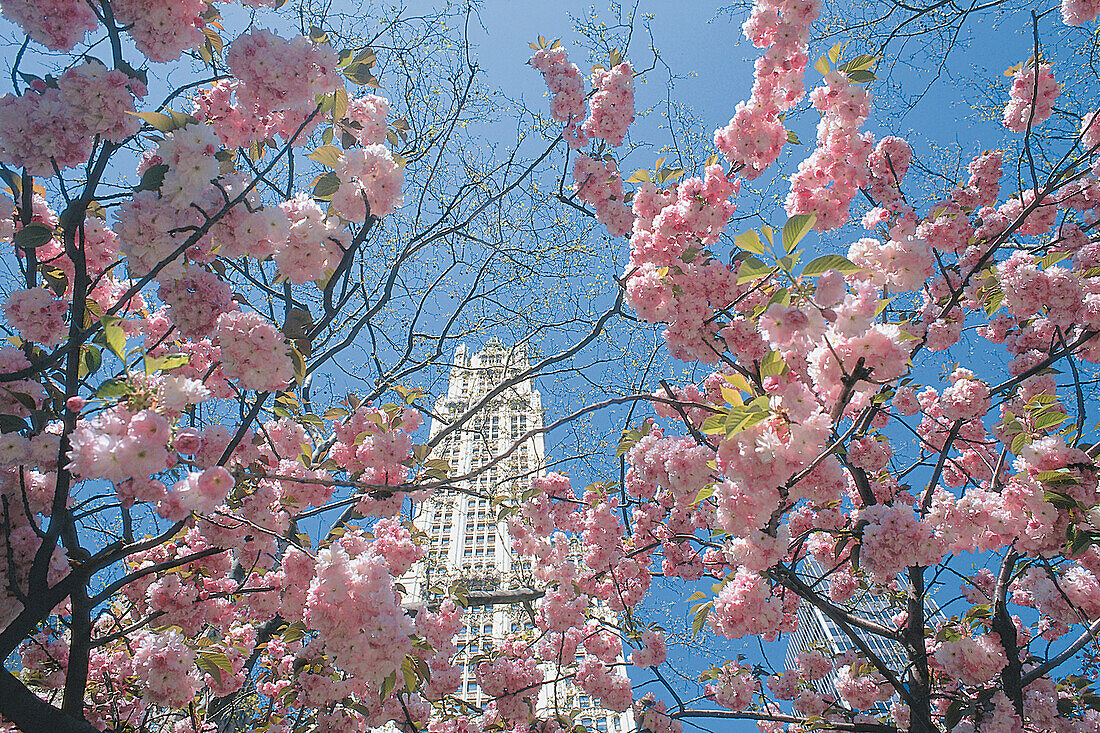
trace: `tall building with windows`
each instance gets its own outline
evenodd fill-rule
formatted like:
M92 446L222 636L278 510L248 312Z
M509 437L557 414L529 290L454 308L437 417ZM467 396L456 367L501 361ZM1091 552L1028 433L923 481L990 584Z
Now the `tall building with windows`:
M505 521L498 519L500 504L493 499L518 497L544 469L543 412L541 397L529 378L519 378L529 365L523 345L507 348L495 337L480 351L472 354L463 344L456 349L446 394L436 401L431 437L459 423L437 446L433 457L447 461L455 490L440 491L419 507L412 521L427 537L427 556L401 580L411 600L429 601L458 580L467 591L498 591L502 593L537 587L528 563L513 555ZM463 663L462 684L457 695L479 709L488 701L478 687L471 660L509 633L534 633L531 604L515 603L467 608L457 643ZM570 682L547 683L539 693L539 712L579 710L576 721L599 733L630 733L634 728L632 712L616 713L603 710ZM560 675L548 668L546 678L551 681Z
M789 638L785 661L787 669L796 668L798 654L813 649L820 649L831 655L857 649L848 635L820 609L805 601L800 604L797 614L797 629ZM890 628L894 627L893 615L896 611L887 598L861 591L844 606L850 613ZM898 643L856 628L857 635L899 678L904 677L909 661L904 648ZM804 560L800 574L803 580L817 588L827 573L820 563L810 557ZM837 696L835 671L811 683L818 692L825 695ZM942 615L932 598L925 598L926 617ZM881 706L885 711L889 704Z

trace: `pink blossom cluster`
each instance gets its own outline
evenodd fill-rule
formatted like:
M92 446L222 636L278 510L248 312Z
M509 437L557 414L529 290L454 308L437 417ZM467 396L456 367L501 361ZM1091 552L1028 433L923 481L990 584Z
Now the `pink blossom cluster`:
M730 199L739 189L739 181L731 181L719 165L707 166L704 179L690 178L680 183L675 190L662 191L647 182L638 188L632 205L635 218L631 237L632 253L626 270L628 302L641 313L653 318L667 316L669 327L666 333L670 348L681 358L693 357L709 363L717 360L713 345L720 327L712 317L717 309L723 308L735 299L740 291L735 274L729 266L701 254L702 248L717 241L736 208ZM630 284L634 277L642 278L640 283ZM662 275L660 268L671 268Z
M109 70L97 61L90 61L69 69L59 78L57 83L63 100L80 126L84 128L89 136L97 136L110 141L120 143L137 133L142 122L134 113L134 99L144 97L147 91L144 84L118 70Z
M151 476L168 468L172 462L168 447L171 439L170 421L150 408L132 412L121 404L100 413L90 420L81 419L70 437L69 469L83 478L101 478L117 483L130 479L145 481Z
M904 291L918 289L935 271L935 262L933 249L926 240L910 233L897 239L889 239L885 242L870 238L862 238L850 245L847 255L852 262L867 269L871 281L878 285L890 284Z
M641 641L644 646L632 652L629 661L639 668L658 666L664 663L667 657L667 646L664 634L657 630L644 630L641 635Z
M1082 147L1093 154L1098 156L1092 167L1092 175L1097 177L1097 172L1100 168L1100 115L1096 110L1083 116L1080 128L1080 138ZM1077 209L1079 205L1074 202L1067 202L1067 205ZM1089 206L1081 208L1095 208Z
M226 376L237 381L242 388L260 391L278 391L283 389L293 380L295 372L288 345L283 335L274 324L255 312L230 311L218 316L212 344L220 349L223 369Z
M825 231L837 228L847 221L849 204L859 189L866 184L868 156L871 152L872 140L870 133L859 134L858 129L869 113L869 95L862 86L851 83L843 73L834 70L825 76L826 86L817 88L810 94L813 105L823 114L817 133L817 147L810 157L800 163L798 170L791 178L791 190L784 204L788 215L816 214L815 229Z
M184 209L199 200L211 181L220 175L220 164L215 156L220 148L220 141L212 128L206 125L191 124L166 134L164 140L159 144L156 154L162 164L169 166L160 188L163 196L179 209Z
M754 696L760 689L760 684L750 665L743 665L733 661L728 661L717 670L718 676L712 681L708 682L705 689L708 696L712 696L718 704L731 710L738 711L746 710L753 702Z
M376 553L368 540L359 533L351 532L332 545L318 552L315 575L308 589L304 619L317 632L326 652L334 664L345 672L376 686L399 666L412 647L409 636L414 630L413 622L401 607L399 595L395 589L393 571L384 556Z
M601 706L609 710L620 712L627 710L633 703L630 680L624 675L615 674L612 668L599 659L587 656L578 666L575 681L578 687L600 702Z
M630 233L634 219L631 209L624 201L622 182L617 166L612 160L598 160L585 155L578 155L575 161L572 173L574 181L574 188L580 201L591 204L595 209L597 219L608 228L609 233L617 238Z
M810 27L819 12L816 0L758 0L743 27L744 35L757 47L766 49L765 54L756 61L753 85L749 101L738 104L734 116L726 127L715 130L714 144L732 165L739 166L741 175L750 180L757 177L776 160L788 135L778 115L794 106L804 95L803 75L808 58L807 53Z
M68 309L68 302L55 297L47 288L39 287L16 290L5 299L3 310L10 326L18 332L24 340L50 347L58 345L66 338L68 331L65 319Z
M287 238L275 248L274 258L279 269L292 283L298 284L320 279L328 270L334 270L339 263L346 248L350 247L350 235L337 217L327 216L324 210L308 195L302 194L279 205L285 213L289 225Z
M390 110L390 104L386 98L372 94L350 100L345 118L355 125L354 130L355 137L361 145L383 144L386 140L388 131L387 116Z
M1021 66L1015 73L1009 95L1009 101L1004 110L1003 125L1014 132L1022 133L1043 123L1053 113L1053 104L1061 93L1061 86L1054 77L1050 64L1030 61Z
M413 542L410 532L400 523L388 518L382 518L376 523L372 530L374 540L371 551L384 558L395 576L404 575L424 554L423 548Z
M1063 20L1067 25L1074 26L1080 26L1093 21L1100 15L1100 4L1094 0L1062 0L1061 7L1061 12Z
M237 304L233 301L231 287L214 273L197 266L189 266L182 278L163 282L158 291L158 297L168 305L168 316L184 336L192 338L209 336L213 333L219 316L224 313L237 310Z
M1087 301L1080 278L1070 270L1055 266L1039 270L1039 259L1019 249L995 267L995 273L1004 294L1004 304L1009 313L1018 318L1025 319L1044 311L1050 322L1064 328L1080 321L1090 313L1085 308Z
M263 114L279 111L313 110L315 95L330 93L341 84L336 72L336 55L328 44L315 44L302 35L288 41L267 30L254 29L237 37L230 45L226 53L226 62L233 75L239 82L236 92L242 102Z
M117 22L126 27L137 49L151 61L164 63L178 59L182 53L203 43L205 37L202 31L204 23L202 16L208 7L205 0L182 0L166 3L155 0L112 0L113 11Z
M97 17L90 6L82 0L49 0L45 2L38 0L5 0L1 10L4 17L10 21L20 26L31 39L55 51L68 51L83 40L86 34L98 27Z
M564 48L560 47L537 50L529 63L542 74L551 94L551 114L552 118L566 125L564 136L571 147L581 148L587 141L580 129L584 115L585 98L583 77L576 65L568 61Z
M173 707L184 707L191 701L202 684L195 663L197 653L187 643L185 637L175 629L169 629L163 633L142 632L135 638L132 663L133 675L139 680L145 699L151 703Z
M183 226L194 225L197 212L193 209L181 209L152 191L140 191L120 206L115 227L119 242L119 252L125 256L127 268L132 277L143 277L159 266L158 280L181 278L186 270L181 256L172 257L185 241L186 235L178 231Z
M974 378L974 374L968 370L959 369L951 374L952 384L941 393L940 402L944 414L948 419L965 421L978 419L989 411L991 406L989 386L983 382Z
M979 685L989 682L1008 662L999 637L996 633L987 633L976 637L964 635L956 639L937 643L932 659L936 667L950 678L966 685Z
M345 151L336 172L340 180L340 186L333 197L333 208L346 219L353 222L363 222L369 216L381 218L393 213L401 203L404 178L404 169L385 146L376 144Z
M544 678L544 672L531 657L517 657L508 655L481 662L475 670L478 683L484 693L492 698L497 712L506 720L527 720L533 712L540 684Z
M177 521L185 517L190 512L208 514L224 501L235 482L228 470L220 466L215 466L199 472L191 472L173 486L163 507L172 507L169 511L162 510L162 515L171 521Z
M885 678L868 664L859 664L841 666L836 672L835 685L840 698L855 710L867 710L871 708L877 703L887 700L894 694L893 688L887 684Z
M774 640L782 629L790 626L791 620L784 621L784 611L781 598L773 593L772 587L767 579L756 573L740 568L725 581L714 602L714 609L708 619L715 631L729 639L737 639L747 636L760 636L768 640Z
M346 419L334 424L335 441L330 454L340 467L364 483L380 486L397 485L406 481L411 473L406 463L412 454L412 433L418 429L421 423L420 413L410 407L391 414L382 409L360 406ZM399 500L394 509L400 508Z
M905 140L894 136L888 136L879 141L868 158L868 194L881 205L897 203L901 200L900 188L901 182L908 170L912 159L912 149Z
M232 78L215 81L211 86L196 93L192 99L192 113L199 121L210 125L227 148L247 147L254 141L261 141L279 135L296 146L306 145L311 135L325 119L321 114L313 114L313 108L275 110L264 114L252 103L241 100L237 92L241 85L239 80Z
M666 704L662 700L656 700L654 693L649 693L634 702L633 711L639 728L657 733L682 733L683 725L680 721L671 717L668 713Z
M1002 173L1003 151L995 150L978 155L968 166L969 179L965 187L958 188L952 194L952 199L961 206L971 208L977 208L994 204L999 193L999 186Z
M25 395L36 409L40 407L46 395L45 390L41 384L31 379L17 379L6 383L6 389L0 392L0 409L6 414L10 414L19 417L29 417L31 406L17 396ZM29 368L31 364L22 351L11 346L2 346L0 350L0 373L13 373Z
M883 582L887 582L907 567L917 565L934 565L943 557L943 547L935 541L933 529L927 521L923 521L910 507L899 505L876 504L861 509L858 516L861 522L866 521L862 535L861 565Z
M261 260L267 259L285 243L289 235L289 220L282 206L264 206L255 187L250 187L250 178L238 172L232 172L219 178L216 183L204 187L198 200L201 210L221 213L221 217L209 230L207 234L186 251L188 259L201 264L210 264L217 255L228 259L249 256ZM230 201L241 200L235 205L226 209L226 196Z
M742 166L739 172L747 181L757 177L777 159L783 146L787 141L787 131L774 110L744 102L738 102L734 115L726 127L715 130L714 144L734 166Z
M622 62L609 69L595 68L592 79L593 92L589 101L589 115L581 126L581 131L586 138L601 139L613 146L621 145L629 127L635 120L633 70L629 63Z
M90 61L66 71L58 81L56 88L47 88L44 83L37 82L21 96L6 95L0 99L0 158L35 175L53 176L55 162L59 169L73 168L87 160L97 137L120 143L136 132L141 121L133 115L135 96L144 96L146 90L143 84L116 70L108 71L99 61Z

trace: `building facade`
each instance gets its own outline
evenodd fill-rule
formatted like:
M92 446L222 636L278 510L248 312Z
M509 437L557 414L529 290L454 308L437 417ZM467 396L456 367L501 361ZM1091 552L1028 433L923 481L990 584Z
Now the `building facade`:
M805 601L798 606L796 631L789 636L785 662L788 669L796 668L799 654L814 649L825 650L829 656L857 649L846 633L818 608ZM851 613L889 628L894 628L893 615L896 611L887 598L873 595L862 590L844 606ZM855 628L858 637L900 678L904 678L909 663L908 656L901 644ZM826 574L826 569L811 556L803 560L799 574L810 586L816 586ZM818 692L838 699L835 671L811 683ZM942 616L937 605L927 596L925 603L926 617ZM888 709L889 703L879 705L882 710Z
M449 475L455 477L454 490L440 491L418 507L412 522L427 536L427 555L401 581L411 601L429 602L457 581L468 591L511 591L537 587L528 563L513 555L505 520L498 520L500 506L493 499L519 497L545 469L542 398L529 379L518 378L530 367L523 346L508 348L494 337L476 354L461 345L456 349L446 394L437 400L430 435L434 437L471 411L475 416L447 435L432 455L449 463ZM511 633L536 635L531 604L516 603L467 608L457 644L463 669L461 686L456 695L480 710L488 701L477 684L472 660ZM578 688L568 682L547 682L540 691L537 707L540 714L578 710L576 721L599 733L628 733L634 729L632 712L620 714L602 710ZM546 680L558 678L558 670L547 668ZM501 390L501 385L511 380L515 383Z

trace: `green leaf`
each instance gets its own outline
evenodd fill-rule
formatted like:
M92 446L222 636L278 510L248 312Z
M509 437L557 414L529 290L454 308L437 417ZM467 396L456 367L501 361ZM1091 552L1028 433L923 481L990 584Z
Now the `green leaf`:
M346 89L341 85L334 93L334 100L332 112L333 121L337 122L343 119L348 109L349 103L348 95Z
M39 270L47 284L58 297L62 297L66 292L68 285L68 278L65 272L59 268L45 263L39 265Z
M813 214L801 214L790 218L783 228L783 242L785 251L789 253L793 251L795 247L805 236L812 228L816 222L816 216Z
M831 269L835 269L843 274L850 274L864 270L844 256L837 254L831 254L815 258L809 262L801 272L801 277L812 277L821 275Z
M858 70L856 71L848 72L847 75L850 81L854 83L864 83L876 80L877 78L871 71Z
M694 617L692 625L693 634L693 638L700 633L705 624L709 614L714 605L713 601L709 601L698 606L694 612Z
M326 200L331 198L339 188L341 183L334 170L324 174L318 178L314 186L313 195L316 199Z
M81 348L82 354L81 361L79 367L80 376L91 375L96 373L102 364L102 353L100 349L94 345L88 344Z
M391 673L384 679L380 687L380 700L384 701L389 695L395 687L397 679L396 671Z
M1030 436L1025 432L1021 432L1014 437L1011 442L1010 449L1011 452L1018 455L1024 446L1031 443Z
M738 283L741 284L757 280L770 274L772 270L758 259L751 257L742 262L738 270Z
M724 413L717 413L709 416L705 419L700 428L700 432L707 435L721 433L725 433L725 422L728 416Z
M734 240L736 245L741 249L763 256L765 253L765 249L760 239L755 230L749 230L744 233L737 235Z
M1046 255L1039 260L1039 263L1044 270L1056 264L1070 255L1066 252L1053 252Z
M717 485L716 483L711 483L702 488L697 494L692 503L693 506L697 506L707 499L714 495Z
M177 368L188 364L190 360L190 354L168 354L160 357L151 357L146 355L144 361L144 369L146 374L151 374L159 370L165 371Z
M223 685L225 679L224 674L232 674L233 670L231 662L225 654L221 652L202 652L196 659L196 666L202 671L213 677L218 681L219 685Z
M622 435L619 441L616 457L620 457L626 454L644 435L648 433L648 429L644 432L638 429L622 430Z
M1080 480L1066 469L1043 471L1036 476L1036 480L1049 485L1080 484Z
M706 598L706 593L700 590L693 593L690 597L686 599L688 603L699 600Z
M152 191L159 190L162 184L169 167L167 164L157 164L150 167L145 171L139 184L134 190L137 191Z
M358 85L368 85L377 87L378 83L376 77L370 72L370 65L363 62L356 62L350 64L342 70L348 80Z
M1058 412L1051 411L1044 412L1035 417L1033 423L1033 427L1036 431L1049 429L1058 425L1068 419L1068 415Z
M815 63L814 67L820 74L825 75L829 73L830 69L829 59L823 54Z
M767 225L761 225L761 232L770 245L774 244L774 240L773 235L774 230L771 226Z
M14 234L14 242L15 246L25 250L31 250L49 243L54 238L54 229L45 224L37 222L32 222Z
M786 136L787 142L793 144L798 145L802 145L800 140L795 132L791 130L786 130Z
M113 400L124 396L130 393L132 389L128 382L123 379L117 378L112 378L100 384L95 393L96 398L108 400Z
M15 432L24 430L28 427L23 419L13 415L5 414L0 414L0 432L7 433Z
M125 359L126 336L123 328L118 323L118 319L113 319L115 322L108 324L104 326L104 333L106 340L106 344L113 354L121 359Z
M145 112L143 113L130 113L136 115L156 130L166 133L175 129L173 118L169 115L157 112Z
M726 421L726 428L727 436L731 436L744 430L762 421L770 415L769 400L767 396L760 396L747 405L732 409Z
M867 70L872 68L877 62L879 57L865 54L860 54L840 66L839 70L846 73L849 72Z
M1004 292L998 287L988 295L984 308L985 311L988 316L992 316L1002 305L1005 299Z
M328 145L324 145L311 152L307 157L324 165L330 168L337 168L340 163L341 151L334 146Z
M761 362L760 367L760 375L762 379L775 375L781 375L788 370L788 366L778 351L768 351Z
M306 627L300 622L295 622L284 629L281 634L282 640L287 643L299 640L306 635Z
M658 172L658 181L661 185L680 176L685 172L683 168L675 167L677 168L661 168Z
M300 351L291 344L291 355L295 372L295 379L298 384L302 384L307 374L307 365L305 359Z
M412 657L406 656L402 662L401 666L401 670L405 685L405 689L408 694L412 694L416 690L418 682L416 671L412 661Z
M1044 491L1043 497L1045 501L1053 505L1062 509L1073 509L1078 507L1078 502L1068 495L1059 492L1051 491Z

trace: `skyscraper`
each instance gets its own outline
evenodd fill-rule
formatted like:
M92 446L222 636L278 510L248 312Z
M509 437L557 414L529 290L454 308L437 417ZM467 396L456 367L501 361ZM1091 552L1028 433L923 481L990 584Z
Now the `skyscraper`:
M411 600L428 600L457 580L468 591L495 591L503 593L537 587L527 563L512 554L506 521L498 521L499 505L494 505L494 497L518 497L545 468L542 397L529 378L517 379L529 366L524 346L509 348L493 337L480 352L470 353L463 344L456 349L446 394L437 400L430 435L434 437L472 409L474 417L446 436L437 447L433 456L448 462L451 477L478 474L469 480L455 480L454 490L440 491L418 508L412 522L427 536L427 554L402 581ZM478 686L471 660L509 633L525 634L534 630L529 602L467 608L457 643L463 664L462 683L457 695L479 709L488 701ZM627 733L635 728L631 711L622 714L604 711L570 682L547 683L540 689L537 712L580 710L575 721L602 733ZM477 471L514 448L510 454L482 471ZM547 668L546 679L555 680L558 671ZM499 390L501 384L516 379L513 385Z
M820 609L805 601L800 604L797 614L797 630L789 636L785 662L788 669L796 668L798 655L813 648L821 649L832 655L856 649L848 635ZM894 628L893 610L887 598L861 591L844 607L852 614L878 623L888 628ZM901 644L855 628L858 637L899 677L903 677L909 663L908 656ZM826 569L812 557L806 557L799 574L804 581L815 587L826 574ZM831 672L827 676L811 683L819 693L836 697L836 672ZM926 617L942 615L938 607L930 597L925 598Z

